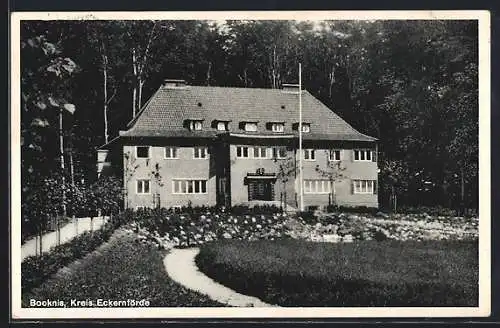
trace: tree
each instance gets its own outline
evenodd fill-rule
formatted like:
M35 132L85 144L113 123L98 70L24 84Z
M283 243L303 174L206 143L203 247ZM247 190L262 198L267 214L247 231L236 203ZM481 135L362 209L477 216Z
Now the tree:
M344 180L344 175L345 167L343 167L341 161L330 161L331 155L331 150L325 150L326 158L326 164L323 169L319 164L315 168L316 172L321 176L328 179L330 186L329 205L337 205L335 193L336 192L335 187L335 182Z
M23 214L28 221L34 221L32 225L39 227L39 235L43 232L47 219L59 213L66 214L66 202L65 192L67 187L65 182L64 147L63 143L64 133L62 122L64 113L73 114L76 106L66 100L71 97L71 80L73 75L77 70L77 65L68 57L64 57L57 44L49 42L44 35L36 35L36 30L31 29L29 25L23 25L21 39L21 55L22 59L21 80L21 149L23 156L21 167L23 186ZM58 188L49 195L61 191L58 210L54 210L53 202L47 207L38 202L46 196L40 194L46 192L43 185L39 185L36 181L44 181L49 184L53 182L53 166L58 154L61 171L58 176L61 180ZM59 138L59 154L51 145L55 143L57 134ZM35 207L40 207L44 211L52 211L42 213Z
M278 181L282 184L282 195L283 211L286 211L287 206L287 191L286 187L288 182L292 176L296 173L297 167L296 161L294 157L288 155L285 159L280 158L276 155L273 159L277 167L276 173L276 177Z

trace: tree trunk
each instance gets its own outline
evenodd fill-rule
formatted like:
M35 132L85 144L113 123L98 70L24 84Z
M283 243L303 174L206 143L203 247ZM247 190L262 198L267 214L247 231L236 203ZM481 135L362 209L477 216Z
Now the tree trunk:
M206 85L209 86L210 86L211 70L212 64L210 60L208 67L206 77Z
M64 151L64 147L63 124L63 111L64 110L60 109L59 116L59 126L60 148L60 163L61 173L62 195L62 213L63 217L66 217L66 197L65 182L65 178L64 174L65 174ZM59 224L57 224L57 244L60 245L60 233ZM56 213L56 219L57 223L60 222Z
M136 52L135 48L132 48L132 62L134 79L133 82L133 94L132 107L133 117L134 119L136 115L137 93L137 73L138 75L137 68L137 61Z
M74 189L75 186L74 175L74 171L73 154L73 150L72 148L69 154L70 164L70 170L71 184Z
M139 77L139 81L138 83L139 87L138 92L138 97L137 110L140 111L142 107L142 94L143 86L145 82L143 81L141 77Z
M104 95L103 100L103 104L104 126L104 135L105 143L108 143L108 116L107 118L108 104L107 83L107 66L108 58L106 54L103 54L103 93Z

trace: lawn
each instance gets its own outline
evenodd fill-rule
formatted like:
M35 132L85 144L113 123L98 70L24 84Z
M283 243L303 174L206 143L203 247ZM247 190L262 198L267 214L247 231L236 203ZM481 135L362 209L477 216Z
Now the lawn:
M191 306L204 307L224 306L202 295L186 289L171 280L164 269L163 260L166 251L161 250L147 243L138 242L135 234L129 233L110 241L109 245L98 254L93 254L88 258L84 259L78 269L67 275L61 275L45 281L41 286L23 295L23 306L29 306L29 299L44 300L49 299L65 301L67 305L71 305L71 299L84 300L110 299L115 300L149 300L150 306L161 307L174 307L178 306L187 307Z
M460 241L359 241L352 243L319 243L288 239L272 241L266 240L253 241L221 240L203 245L196 261L201 271L221 283L241 293L258 297L266 302L283 306L460 306L478 306L478 247L477 240Z

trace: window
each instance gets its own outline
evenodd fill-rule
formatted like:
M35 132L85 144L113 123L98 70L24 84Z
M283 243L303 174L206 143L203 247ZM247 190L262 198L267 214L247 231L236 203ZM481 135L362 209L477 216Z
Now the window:
M149 146L137 146L136 149L136 158L149 158Z
M217 130L220 131L227 131L228 129L228 122L220 121L218 122L217 123Z
M283 159L287 157L287 151L286 147L275 147L272 149L273 155L272 153L273 158L278 159Z
M328 180L304 180L304 193L325 194L327 194L331 192L331 182Z
M167 159L177 159L177 148L175 147L165 147L164 150L164 157Z
M197 180L183 179L175 179L172 181L173 185L173 194L206 194L207 192L206 184L206 180L201 180L195 179Z
M329 161L340 161L340 150L330 150L329 155Z
M371 150L354 150L354 161L372 161L372 154Z
M271 126L271 130L274 132L284 132L284 124L282 123L272 123Z
M267 158L267 148L265 147L254 147L254 158Z
M137 182L136 190L137 194L149 194L150 192L150 181L147 179L138 179Z
M248 158L249 156L249 148L247 147L241 146L237 146L237 155L236 153L237 158Z
M257 131L257 123L253 122L246 122L244 126L244 130L246 131L253 132Z
M193 120L191 121L190 122L190 126L189 124L190 130L194 131L192 130L202 130L202 121L200 120Z
M375 194L376 192L376 185L375 180L354 180L353 183L353 190L354 194Z
M302 126L302 132L310 132L310 123L304 123L303 121ZM293 130L298 131L299 129L299 123L293 123L292 128Z
M313 161L315 161L315 150L313 149L304 149L304 160Z
M194 150L194 158L197 159L203 159L207 158L207 152L208 154L207 147L195 147Z

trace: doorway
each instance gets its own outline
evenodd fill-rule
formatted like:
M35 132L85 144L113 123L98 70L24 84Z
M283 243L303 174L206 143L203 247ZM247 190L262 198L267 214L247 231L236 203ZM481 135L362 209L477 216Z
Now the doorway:
M267 179L253 179L248 182L248 200L251 201L255 200L270 201L274 201L274 181Z

